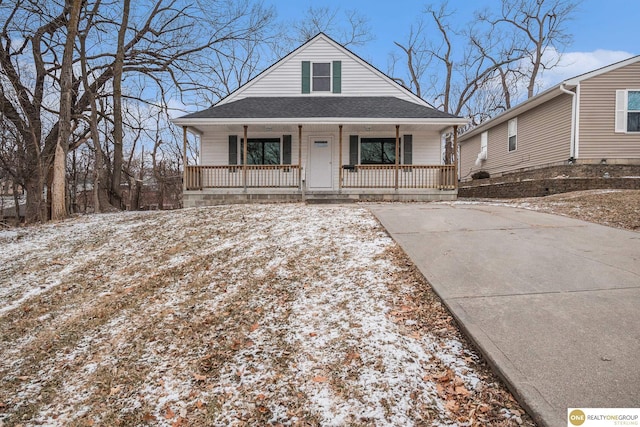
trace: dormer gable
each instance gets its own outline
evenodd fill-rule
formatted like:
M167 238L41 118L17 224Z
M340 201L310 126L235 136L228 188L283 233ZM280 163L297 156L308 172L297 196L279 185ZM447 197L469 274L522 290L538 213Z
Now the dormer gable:
M319 34L268 68L260 74L218 103L219 105L249 97L316 96L392 96L422 105L431 107L427 102L418 97L386 75L323 33Z

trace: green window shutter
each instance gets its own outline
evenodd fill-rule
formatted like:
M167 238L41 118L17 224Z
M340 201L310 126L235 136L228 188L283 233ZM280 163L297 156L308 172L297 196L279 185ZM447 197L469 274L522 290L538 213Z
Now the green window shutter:
M238 162L238 154L237 152L238 148L237 139L237 135L229 135L228 142L229 140L229 165L236 165Z
M333 93L341 93L341 61L333 61Z
M404 144L404 164L408 165L412 164L412 135L405 135L403 136Z
M352 165L357 165L358 163L358 135L350 135L349 144L349 164Z
M240 164L244 164L244 138L241 138L240 143Z
M290 135L283 135L282 144L283 145L282 164L286 165L290 165L292 160L292 136Z
M311 67L310 65L310 61L302 61L302 94L306 94L310 93L310 87L311 89L310 81L311 83L310 71Z

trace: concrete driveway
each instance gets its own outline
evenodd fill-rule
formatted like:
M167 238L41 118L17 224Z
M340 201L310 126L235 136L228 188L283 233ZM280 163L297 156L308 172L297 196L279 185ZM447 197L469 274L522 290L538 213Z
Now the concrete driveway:
M460 325L502 377L521 403L540 425L566 426L567 407L640 407L640 233L615 229L558 216L502 206L454 203L450 204L432 203L428 204L391 204L369 205L370 209L415 263L458 320Z

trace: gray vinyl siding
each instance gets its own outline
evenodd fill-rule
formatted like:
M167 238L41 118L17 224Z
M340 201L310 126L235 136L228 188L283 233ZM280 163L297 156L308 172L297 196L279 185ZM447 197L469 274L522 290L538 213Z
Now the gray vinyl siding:
M625 89L640 89L640 61L621 68L587 79L580 83L579 143L578 148L578 158L582 160L591 159L600 160L604 158L615 159L640 158L640 133L615 133L615 102L616 90Z
M474 172L481 170L487 171L492 175L500 175L506 172L542 166L565 161L570 157L571 123L571 116L572 100L570 95L563 94L517 116L517 150L509 152L508 147L508 120L488 128L487 159L480 166L476 166L475 162L480 149L481 133L465 141L461 146L460 180L469 180Z
M249 97L290 96L302 96L302 61L323 62L341 61L341 93L337 94L330 92L311 92L308 96L392 96L416 103L416 99L407 92L384 76L374 71L324 39L320 38L293 55L280 62L232 95L220 103L224 103Z
M459 162L460 168L459 173L461 181L466 181L471 179L471 174L479 170L486 170L484 166L490 166L489 159L480 166L476 166L475 163L477 156L481 148L481 135L479 134L460 144L460 155Z

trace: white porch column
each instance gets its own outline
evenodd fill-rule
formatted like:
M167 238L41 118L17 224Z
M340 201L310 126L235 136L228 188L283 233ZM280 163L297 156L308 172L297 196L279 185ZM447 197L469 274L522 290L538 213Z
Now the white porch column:
M339 125L339 160L338 164L339 170L339 191L340 193L342 189L343 173L343 157L342 159L343 153L343 125Z
M454 124L453 129L453 157L454 171L453 169L454 188L457 189L458 187L458 139L457 141L458 126Z
M399 125L395 125L396 131L395 152L395 190L398 190L399 186L399 153Z
M247 131L248 127L249 126L245 125L243 126L244 130L244 134L243 155L243 184L244 190L246 193L247 185L247 171L246 167L247 163L247 152L248 154L247 146L248 148Z
M302 157L302 125L298 125L298 140L299 144L298 148L298 178L299 186L301 190L303 189L302 182L302 165L301 161Z
M186 191L187 187L187 176L188 178L187 169L188 158L187 155L187 126L183 126L183 192Z

